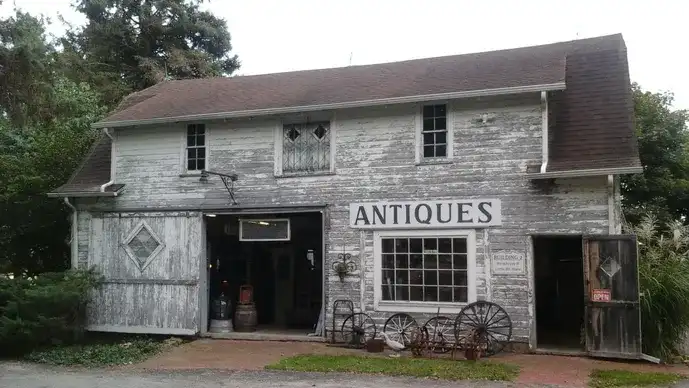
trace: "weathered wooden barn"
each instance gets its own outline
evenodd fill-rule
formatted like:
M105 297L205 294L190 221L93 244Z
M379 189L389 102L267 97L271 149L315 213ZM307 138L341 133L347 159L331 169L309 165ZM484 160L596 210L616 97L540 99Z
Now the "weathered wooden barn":
M93 125L104 133L68 182L48 195L63 198L73 209L72 266L98 268L106 278L89 311L90 330L134 333L207 334L212 301L225 291L234 305L240 284L252 284L258 315L258 331L308 334L320 322L330 335L334 301L347 300L374 319L380 329L393 313L408 313L421 323L437 314L453 317L467 304L481 299L502 305L512 322L511 342L535 348L576 348L604 355L639 355L640 345L634 238L621 236L620 175L642 172L632 121L633 111L625 43L620 34L533 47L369 65L238 77L166 81L127 97L111 115Z

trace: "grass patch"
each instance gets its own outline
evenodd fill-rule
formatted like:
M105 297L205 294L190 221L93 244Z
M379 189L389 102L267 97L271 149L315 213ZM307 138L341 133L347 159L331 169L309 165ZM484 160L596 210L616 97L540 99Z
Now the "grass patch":
M182 342L182 340L175 338L166 339L153 337L126 337L103 339L83 344L69 345L57 345L33 351L25 356L26 359L35 362L58 365L97 367L132 364L142 361L158 353L167 347L174 346Z
M388 358L374 357L349 356L299 355L293 357L285 358L274 364L268 365L265 369L276 370L314 372L338 372L357 373L380 374L396 376L406 376L452 380L499 380L510 381L517 377L520 368L511 365L489 362L456 361L440 359Z
M651 387L668 386L676 383L685 378L677 374L653 372L638 372L619 370L594 370L590 376L590 386L594 388L623 387Z

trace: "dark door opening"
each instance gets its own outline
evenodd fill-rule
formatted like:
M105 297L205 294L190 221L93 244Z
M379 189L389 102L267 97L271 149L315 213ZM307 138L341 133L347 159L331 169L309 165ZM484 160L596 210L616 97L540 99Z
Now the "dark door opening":
M210 303L224 292L231 299L233 315L239 296L240 285L252 285L258 320L258 330L275 331L295 330L306 333L312 331L317 323L322 305L322 249L323 245L322 214L317 213L279 214L241 216L219 215L215 217L207 217L207 232L210 248ZM212 309L209 305L209 320L212 319Z
M583 269L582 236L534 236L533 240L534 248L534 267L536 302L536 333L537 347L542 348L575 349L584 350L583 334L584 312L585 311Z

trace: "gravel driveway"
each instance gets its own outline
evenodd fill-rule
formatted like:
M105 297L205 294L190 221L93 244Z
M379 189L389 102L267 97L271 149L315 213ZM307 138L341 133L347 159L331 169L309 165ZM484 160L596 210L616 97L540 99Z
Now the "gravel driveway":
M487 388L526 387L522 384L487 382L461 382L455 383L417 379L356 375L249 371L234 372L228 371L184 371L154 372L127 370L85 370L56 368L24 363L0 363L0 387L29 388L150 388L236 387L240 388L279 387L302 388L302 387L339 388L349 387L356 388L405 388L422 387L453 388L483 387Z

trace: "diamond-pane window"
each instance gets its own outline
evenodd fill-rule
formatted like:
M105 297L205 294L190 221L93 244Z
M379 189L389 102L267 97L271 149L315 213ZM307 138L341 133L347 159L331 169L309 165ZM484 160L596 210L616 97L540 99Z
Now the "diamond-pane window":
M300 135L299 131L296 128L292 127L287 131L286 135L293 143Z
M125 250L132 261L136 264L140 271L143 271L163 248L164 246L160 238L156 236L149 226L142 220L132 231L128 237L124 241Z
M330 170L330 161L331 133L330 122L324 121L320 122L293 124L287 124L283 126L283 141L282 164L282 171L286 173L304 173L326 171Z
M600 265L601 270L609 277L612 278L621 268L620 264L619 263L616 259L612 257L607 257Z
M316 137L316 138L320 140L324 138L327 133L327 131L323 125L318 125L316 129L314 130L314 134Z

